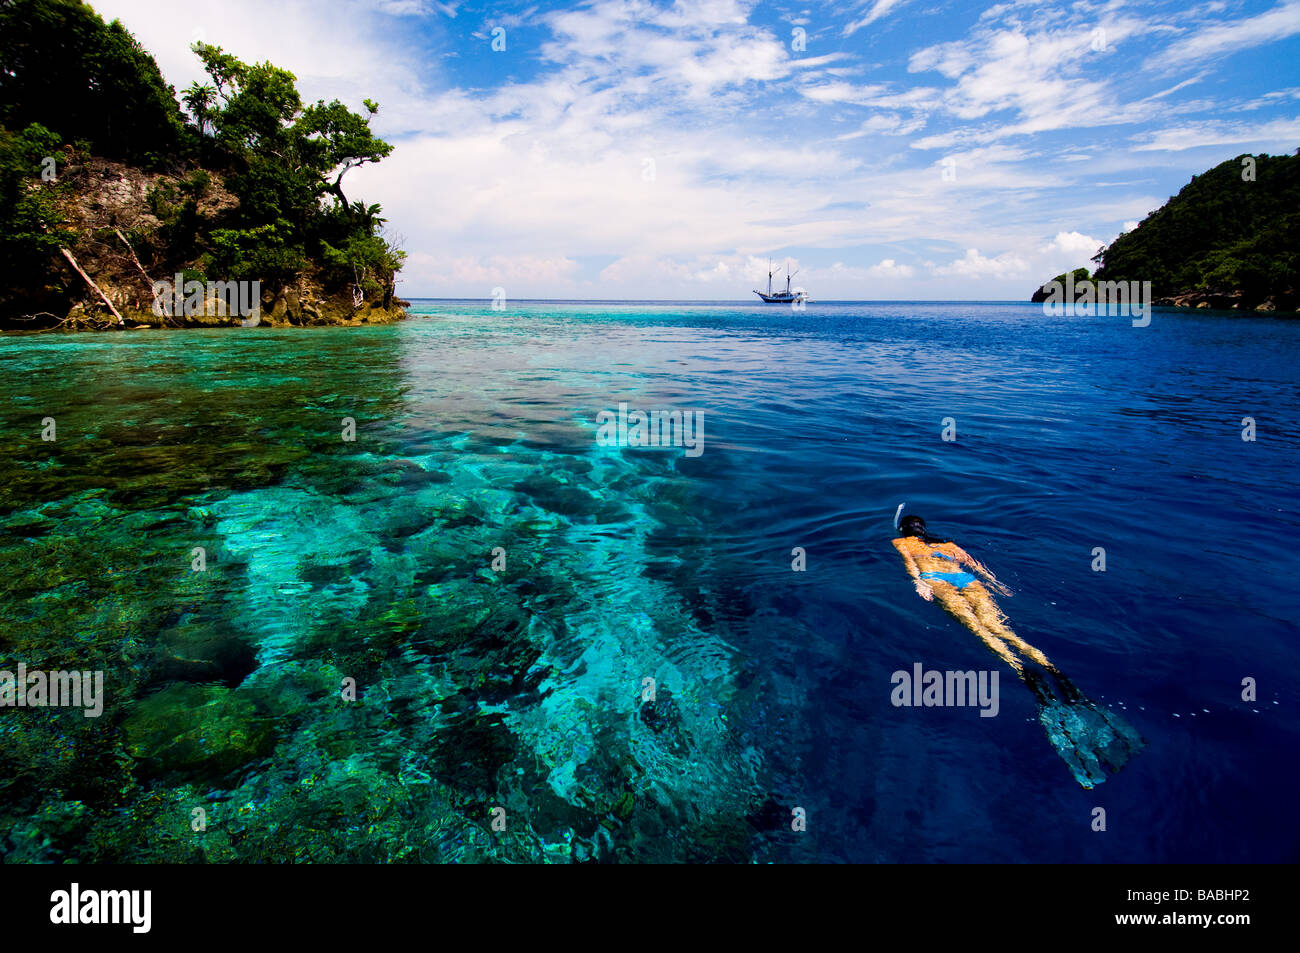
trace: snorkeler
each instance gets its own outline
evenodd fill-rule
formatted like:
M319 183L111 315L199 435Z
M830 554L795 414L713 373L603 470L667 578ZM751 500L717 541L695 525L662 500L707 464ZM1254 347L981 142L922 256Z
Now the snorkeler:
M1106 771L1115 772L1144 744L1135 731L1116 716L1096 706L1071 683L1041 651L1014 634L988 589L1008 597L1013 594L985 567L955 543L928 534L923 518L910 514L895 524L901 535L893 542L915 584L916 592L927 601L936 600L1001 658L1032 691L1039 704L1039 719L1049 738L1079 783L1087 790L1106 779Z

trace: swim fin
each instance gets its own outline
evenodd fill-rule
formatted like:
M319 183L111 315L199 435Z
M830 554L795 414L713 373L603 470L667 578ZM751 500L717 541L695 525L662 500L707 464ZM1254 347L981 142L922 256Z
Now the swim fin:
M1050 742L1064 761L1075 779L1083 788L1090 789L1105 781L1108 775L1117 771L1144 746L1143 738L1119 716L1096 705L1063 676L1056 675L1067 697L1061 697L1049 689L1044 678L1038 676L1031 685L1039 703L1038 717Z

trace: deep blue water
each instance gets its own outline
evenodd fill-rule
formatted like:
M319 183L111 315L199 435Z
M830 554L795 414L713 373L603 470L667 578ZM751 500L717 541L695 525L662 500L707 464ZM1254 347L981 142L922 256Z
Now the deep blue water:
M1158 310L1144 329L1118 317L1045 318L1040 307L1015 303L812 303L802 313L776 305L513 302L500 313L479 302L415 301L410 321L384 328L141 333L128 338L32 336L2 340L10 430L33 433L48 406L68 434L103 420L155 428L160 446L239 440L305 452L276 460L254 481L207 463L209 476L149 506L197 526L229 566L218 605L193 594L186 610L240 630L258 655L231 685L261 706L258 686L283 698L285 666L315 664L321 635L348 617L390 620L398 604L425 620L435 594L455 614L469 596L461 578L486 577L493 540L524 556L529 576L504 596L541 652L475 702L511 740L481 765L473 748L484 739L423 718L447 673L420 640L385 644L380 674L395 727L373 727L383 782L405 787L412 771L527 813L537 790L575 807L619 788L596 775L631 771L635 810L614 835L628 859L727 859L855 861L1220 862L1300 860L1296 593L1300 570L1294 485L1300 454L1300 321ZM894 670L1000 668L968 630L916 594L891 544L894 509L902 502L989 566L1016 594L999 602L1017 633L1046 653L1092 700L1119 713L1147 742L1130 764L1092 791L1078 786L1043 734L1030 693L1002 666L999 716L981 719L974 708L896 708L890 701ZM596 446L596 414L626 401L632 408L703 411L704 453ZM293 768L322 750L323 721L302 713L254 773L207 784L292 787ZM647 734L635 701L643 674L670 688L677 743ZM86 498L125 506L92 479L59 490L55 530L85 518ZM18 544L41 504L19 497L0 526L0 546ZM548 853L560 837L562 804L531 824ZM180 459L135 460L141 476L165 485ZM427 575L438 546L456 551L460 577ZM361 492L344 475L397 473L396 466L419 468ZM337 446L337 418L357 418L358 444ZM185 766L145 783L179 789ZM808 831L789 831L791 807L806 809ZM154 614L180 598L151 587ZM170 683L152 675L133 690L141 697ZM806 550L807 571L792 571L792 548ZM1242 440L1243 417L1255 419L1256 440ZM1242 700L1245 677L1257 680L1257 699ZM1105 808L1106 831L1093 831L1094 807ZM1105 548L1106 572L1093 571L1095 547ZM30 469L38 448L11 465Z

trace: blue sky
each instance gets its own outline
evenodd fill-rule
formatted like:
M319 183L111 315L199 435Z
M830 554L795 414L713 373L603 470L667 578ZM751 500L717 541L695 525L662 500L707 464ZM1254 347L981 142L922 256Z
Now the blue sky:
M178 89L202 75L188 44L201 37L251 61L267 59L296 73L305 98L340 98L357 110L366 96L382 104L374 128L397 147L389 160L348 174L348 195L383 204L390 226L410 255L398 290L408 296L488 297L501 286L509 297L739 299L765 283L768 256L799 270L794 282L819 299L1022 299L1052 274L1079 266L1206 168L1244 152L1294 152L1300 145L1300 0L1217 2L936 3L914 0L814 3L612 0L568 4L321 0L270 4L257 0L105 0L91 5L132 29Z

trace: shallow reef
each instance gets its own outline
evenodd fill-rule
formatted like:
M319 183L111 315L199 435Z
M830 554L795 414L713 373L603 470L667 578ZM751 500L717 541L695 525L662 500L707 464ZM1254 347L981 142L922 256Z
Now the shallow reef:
M667 566L666 538L681 535L681 547L705 545L689 511L689 490L666 456L599 450L583 418L557 406L542 424L519 426L467 407L411 398L400 374L372 375L388 354L367 338L356 362L327 369L329 386L295 366L293 349L264 349L256 390L241 389L232 367L175 348L161 355L60 346L65 372L29 409L58 420L58 439L43 443L31 426L0 441L0 625L3 667L104 671L107 700L102 717L86 718L80 709L14 709L0 721L0 851L8 861L157 862L752 860L752 817L763 808L761 760L735 731L754 695L737 684L735 651L708 627L707 598ZM339 438L344 415L361 421L357 441ZM112 371L89 404L81 385ZM51 351L30 345L34 372Z

